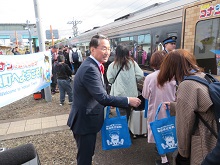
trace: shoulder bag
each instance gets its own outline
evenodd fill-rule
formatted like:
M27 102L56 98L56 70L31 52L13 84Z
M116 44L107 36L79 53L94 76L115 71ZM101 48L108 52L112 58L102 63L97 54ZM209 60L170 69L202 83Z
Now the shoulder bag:
M112 83L108 83L107 86L107 93L110 94L112 84L114 83L118 75L122 69L124 65L125 64L123 64L117 73L115 79L114 77L114 81Z

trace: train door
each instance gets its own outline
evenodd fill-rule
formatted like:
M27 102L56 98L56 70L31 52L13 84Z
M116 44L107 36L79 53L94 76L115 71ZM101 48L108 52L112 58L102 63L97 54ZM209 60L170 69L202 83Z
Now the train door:
M185 12L183 28L183 39L182 41L184 50L185 48L192 52L195 56L200 67L204 68L205 72L208 72L216 75L220 75L220 19L220 0L214 1L208 1L208 0L186 7Z
M220 19L218 18L214 18L216 19L212 19L198 22L196 26L195 44L194 53L196 57L198 64L204 68L205 72L208 72L217 75L217 55L220 55L220 30L219 32L220 26Z

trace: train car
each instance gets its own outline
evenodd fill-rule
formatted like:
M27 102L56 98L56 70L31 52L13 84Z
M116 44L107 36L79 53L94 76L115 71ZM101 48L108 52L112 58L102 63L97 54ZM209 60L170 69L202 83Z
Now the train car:
M184 7L183 25L182 32L182 36L181 47L188 50L194 54L200 67L203 67L205 71L215 75L219 78L220 72L220 15L220 0L204 0Z
M142 46L148 55L148 58L156 48L157 49L158 44L166 38L170 36L177 36L177 48L180 48L181 40L182 29L183 7L187 5L199 1L197 0L171 0L165 3L157 3L136 12L128 14L124 16L117 19L113 22L103 26L86 32L81 34L81 35L70 40L70 44L77 44L83 53L90 48L88 48L91 37L98 33L108 36L111 42L112 50L116 47L116 45L121 43L128 45L132 49L137 50L137 46ZM143 67L149 65L149 59L138 63Z
M157 48L162 46L161 42L166 38L170 36L177 36L177 43L176 48L180 48L187 49L195 54L198 64L206 70L204 71L216 75L220 75L220 47L219 28L220 4L219 0L171 0L164 3L157 3L136 12L128 14L115 20L114 22L108 24L83 33L79 36L69 40L69 44L76 44L84 52L89 49L89 42L92 36L98 33L108 36L111 42L112 49L113 51L117 44L125 44L129 46L131 50L137 50L140 45L147 52L148 58ZM149 58L145 61L138 62L142 68L149 70Z

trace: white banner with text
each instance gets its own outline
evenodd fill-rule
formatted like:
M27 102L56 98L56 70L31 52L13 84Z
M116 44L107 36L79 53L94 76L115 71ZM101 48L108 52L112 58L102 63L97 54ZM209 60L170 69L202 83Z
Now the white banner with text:
M1 55L0 58L0 107L2 107L11 103L43 89L49 86L51 82L51 68L52 70L51 61L51 56L50 51L46 51L48 52L41 52L32 54L24 55Z

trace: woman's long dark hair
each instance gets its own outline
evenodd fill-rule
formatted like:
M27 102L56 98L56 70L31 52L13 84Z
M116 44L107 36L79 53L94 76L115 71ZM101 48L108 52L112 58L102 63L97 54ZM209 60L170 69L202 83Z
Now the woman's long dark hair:
M125 70L128 70L130 68L130 64L129 61L132 61L134 64L134 60L131 57L129 53L129 49L125 46L121 45L118 45L115 52L115 58L113 68L116 64L116 66L121 67L123 65L124 65L123 70L125 67Z
M196 72L198 72L202 71L202 69L198 67L197 63L196 62L195 56L189 52L183 49L177 49L179 50L175 50L168 53L162 63L160 68L160 72L158 76L158 84L159 86L163 86L167 81L171 81L174 77L175 79L175 80L179 82L183 81L185 75L186 76L192 75Z

